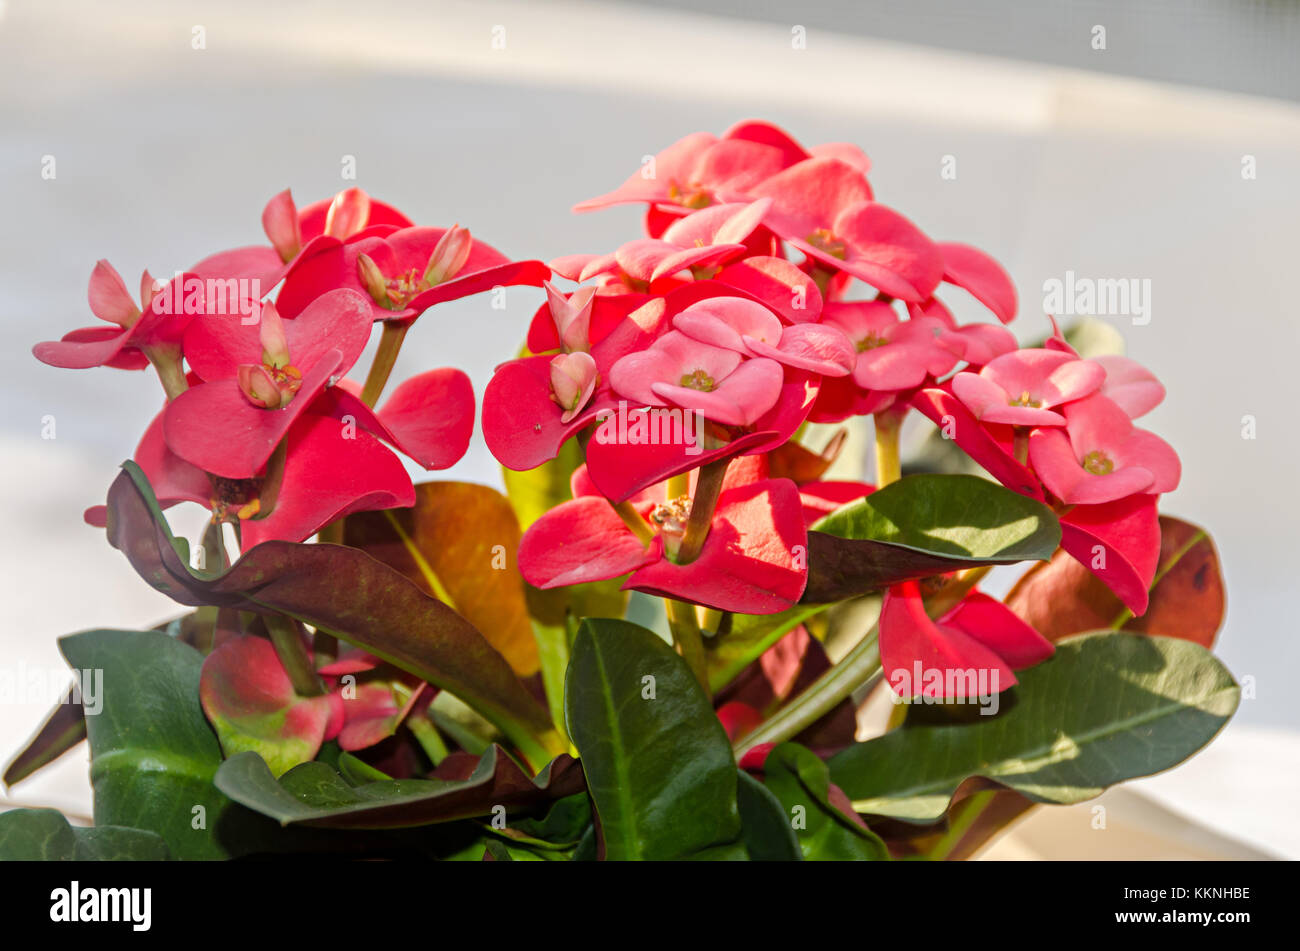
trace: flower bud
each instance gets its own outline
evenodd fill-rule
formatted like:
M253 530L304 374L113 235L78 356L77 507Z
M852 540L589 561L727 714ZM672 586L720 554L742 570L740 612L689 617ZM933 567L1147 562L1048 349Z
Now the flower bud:
M241 391L253 405L267 409L277 409L281 404L281 393L270 371L263 365L245 364L238 367L238 383Z
M327 212L324 233L340 240L345 240L365 228L369 220L370 210L370 200L368 194L356 187L338 193L334 198Z
M550 311L563 347L568 352L588 351L590 347L589 335L592 310L596 288L592 286L581 287L567 298L549 281L544 284L547 293Z
M259 335L263 350L262 359L267 366L273 368L282 368L288 366L290 361L290 354L282 320L271 301L266 301L261 305Z
M589 400L597 380L597 368L594 359L584 351L554 356L550 364L550 380L555 399L563 410L561 422L566 423L572 420Z
M265 207L262 216L262 222L264 231L283 262L287 263L301 251L302 239L300 221L290 190L286 189L272 198Z
M387 308L391 308L393 302L389 293L387 279L373 260L366 253L360 253L358 257L358 267L359 279L377 305Z
M472 245L472 238L469 231L454 224L439 240L430 257L423 276L423 283L426 288L435 286L454 277L464 265L469 255Z

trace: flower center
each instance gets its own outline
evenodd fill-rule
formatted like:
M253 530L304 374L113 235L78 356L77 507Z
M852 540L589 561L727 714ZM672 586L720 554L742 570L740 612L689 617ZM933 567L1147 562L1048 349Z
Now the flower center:
M211 476L213 492L210 502L213 518L218 521L236 521L253 517L260 511L260 479L233 479Z
M885 337L870 330L867 335L856 342L856 350L859 352L865 352L885 345L889 342Z
M691 510L691 499L687 496L680 497L658 505L650 513L648 517L650 522L660 533L665 535L680 536L684 534Z
M815 229L805 240L812 246L838 259L843 260L847 258L847 247L844 241L839 239L828 229Z
M674 202L685 207L697 210L709 207L713 202L712 194L699 183L692 183L683 187L675 181L670 181L668 189L669 198Z
M1019 397L1009 398L1008 405L1017 407L1038 408L1043 408L1044 401L1035 398L1026 390L1021 393Z
M680 386L706 392L714 390L716 385L714 379L701 369L696 369L690 373L681 375Z
M1095 475L1105 475L1111 473L1114 469L1114 462L1102 450L1094 450L1087 453L1082 460L1082 468Z

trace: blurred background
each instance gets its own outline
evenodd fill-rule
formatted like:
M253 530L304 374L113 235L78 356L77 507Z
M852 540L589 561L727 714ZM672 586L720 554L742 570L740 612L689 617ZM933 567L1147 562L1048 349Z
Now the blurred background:
M720 132L743 117L773 120L805 143L853 140L872 156L875 193L938 239L973 242L1005 263L1021 291L1021 339L1044 336L1043 282L1078 277L1150 280L1150 322L1108 318L1134 356L1166 382L1169 398L1144 421L1181 452L1185 477L1161 508L1212 530L1229 584L1228 620L1217 651L1251 695L1215 744L1179 769L1108 793L1109 834L1091 829L1089 807L1042 810L991 851L994 856L1300 857L1293 806L1300 781L1300 713L1288 684L1299 663L1291 542L1300 532L1292 374L1298 324L1291 313L1300 207L1300 4L1282 0L937 3L933 0L582 2L338 2L3 0L0 5L0 240L1 548L0 672L16 677L64 670L55 638L82 628L149 626L180 612L145 586L99 532L81 523L162 403L153 375L48 369L30 357L31 344L92 323L84 292L94 261L107 256L131 285L143 267L165 276L216 250L262 241L259 216L267 197L290 186L300 205L356 184L427 225L459 223L515 258L606 251L639 234L639 212L627 207L575 217L570 205L615 186L648 155L693 130ZM501 311L482 297L437 307L410 334L393 379L440 364L464 367L481 393L494 365L512 355L541 294L512 288ZM73 753L0 799L89 814L85 753ZM0 706L0 756L8 758L47 713L47 704L9 695ZM448 477L499 485L498 469L479 439ZM975 302L948 295L960 319L987 319Z

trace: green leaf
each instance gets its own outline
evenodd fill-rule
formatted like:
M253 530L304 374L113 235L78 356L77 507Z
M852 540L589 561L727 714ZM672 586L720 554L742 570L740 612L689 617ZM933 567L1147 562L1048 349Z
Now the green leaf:
M705 640L706 661L711 691L716 695L721 689L731 683L742 671L791 630L826 609L828 605L816 604L800 604L777 614L762 616L734 615L730 631Z
M974 566L1049 559L1060 543L1060 524L1046 505L974 475L911 475L819 519L809 532L809 579L804 602L829 602L863 594L895 582Z
M686 663L654 633L629 622L611 619L586 619L575 637L566 683L565 704L568 731L579 752L599 821L604 858L661 860L697 857L733 857L742 830L736 802L737 772L725 731Z
M781 803L787 824L792 824L803 857L808 860L888 860L889 854L881 839L830 802L830 780L827 765L811 751L795 743L783 743L770 751L763 765L764 784Z
M829 761L831 778L852 800L857 811L924 823L942 817L959 785L973 777L982 777L1042 803L1074 803L1097 796L1109 785L1170 768L1195 753L1215 736L1236 709L1240 690L1225 667L1203 647L1185 640L1114 632L1094 632L1059 641L1054 657L1019 674L1020 684L1002 696L1001 713L962 724L908 726L844 750Z
M788 815L781 803L766 786L742 770L738 770L737 802L742 821L744 842L750 859L754 861L802 861L803 855Z
M490 814L494 807L526 807L568 795L581 788L581 774L574 760L565 754L546 766L535 779L499 748L493 745L466 779L405 779L364 782L355 785L329 765L319 762L303 763L276 779L263 759L254 752L239 753L222 764L216 778L217 787L234 800L285 825L297 824L334 829L383 829L406 828Z
M108 492L108 537L150 584L184 604L209 604L263 613L279 611L352 644L461 698L498 725L529 760L540 765L563 748L546 714L511 669L505 658L466 620L392 568L354 548L327 544L301 544L273 541L254 546L226 571L203 571L189 568L188 544L172 535L141 470L128 461Z
M0 861L162 861L170 857L166 844L160 836L142 829L111 826L99 826L91 828L73 828L63 815L53 809L18 809L0 814Z
M234 806L211 783L221 761L220 746L199 705L199 684L202 656L193 648L158 631L96 630L63 637L58 644L75 671L102 671L102 710L86 717L91 756L91 777L94 793L94 818L97 826L121 826L152 831L163 837L172 854L180 858L223 858L229 853L216 832Z

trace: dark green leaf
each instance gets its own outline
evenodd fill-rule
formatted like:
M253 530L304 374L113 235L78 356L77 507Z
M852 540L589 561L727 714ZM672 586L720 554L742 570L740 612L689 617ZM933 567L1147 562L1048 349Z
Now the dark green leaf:
M581 773L572 757L563 754L543 769L534 779L498 747L494 745L465 779L408 779L373 781L354 785L323 762L304 763L287 772L277 781L261 757L252 752L239 753L222 764L215 782L220 789L234 800L285 825L296 824L339 829L375 829L404 828L491 814L494 807L524 807L571 794L581 786Z
M229 853L215 832L232 805L211 783L221 760L220 746L199 705L199 682L202 657L197 650L161 632L98 630L63 637L58 644L75 671L102 671L102 710L86 717L90 750L96 826L123 826L155 832L165 840L172 854L181 858L221 858Z
M808 749L793 743L784 743L773 749L764 762L764 785L780 800L787 822L792 824L804 859L812 860L887 860L889 856L885 845L876 835L835 806L830 800L830 780L827 765Z
M1050 509L1039 502L974 475L910 475L815 522L809 534L809 579L804 602L837 602L896 582L974 566L1049 559L1060 543L1060 525Z
M19 809L0 814L0 861L161 861L169 858L168 846L160 836L141 829L110 826L74 829L62 814L52 809Z
M1112 784L1168 769L1195 753L1213 738L1237 708L1239 689L1228 672L1205 648L1185 640L1111 632L1096 632L1061 640L1053 658L1019 674L1020 685L1001 695L1002 709L996 716L974 717L969 724L908 726L845 750L830 760L831 779L845 791L858 811L925 823L943 816L957 787L970 777L982 777L1040 802L1073 803L1094 797Z
M744 842L750 859L756 861L801 861L803 856L789 817L781 803L767 787L744 771L738 770L737 802L742 821Z
M605 859L676 859L733 852L742 831L736 802L737 774L727 735L686 663L653 632L619 619L587 619L582 623L574 642L566 683L565 704L568 731L578 749L599 820Z

